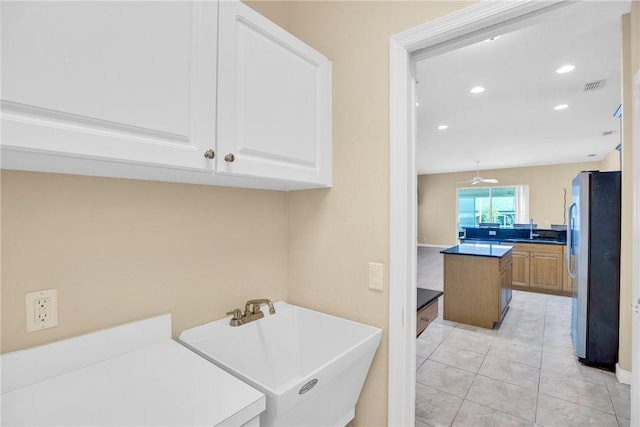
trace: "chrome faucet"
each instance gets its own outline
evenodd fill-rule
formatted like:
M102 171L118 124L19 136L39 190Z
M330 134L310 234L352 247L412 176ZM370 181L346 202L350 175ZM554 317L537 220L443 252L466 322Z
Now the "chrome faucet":
M267 304L269 308L269 314L275 314L275 309L273 303L267 299L254 299L246 302L245 306L245 310L243 313L239 308L227 313L227 315L233 315L229 322L230 326L240 326L246 324L264 317L263 313L260 309L260 304Z
M530 218L530 235L529 239L533 239L535 237L539 237L539 233L534 233L533 230L533 220L534 219Z

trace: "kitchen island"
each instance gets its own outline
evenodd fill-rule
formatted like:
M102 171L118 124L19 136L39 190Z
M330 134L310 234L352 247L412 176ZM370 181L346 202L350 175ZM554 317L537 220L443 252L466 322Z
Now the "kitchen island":
M495 244L462 244L440 251L444 256L444 319L491 329L500 324L506 313L511 296L512 268L512 246Z
M573 295L573 280L569 276L565 267L567 234L566 228L557 227L552 229L501 227L464 227L459 236L460 243L487 244L499 244L513 246L512 258L512 289L568 296ZM572 254L570 258L571 265L575 262Z

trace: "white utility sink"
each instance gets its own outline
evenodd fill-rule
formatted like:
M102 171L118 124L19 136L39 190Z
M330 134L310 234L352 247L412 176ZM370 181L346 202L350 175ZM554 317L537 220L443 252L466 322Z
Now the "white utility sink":
M267 309L263 308L264 318L236 327L229 326L229 317L184 331L180 335L178 341L265 394L267 399L267 409L260 417L261 426L345 426L354 416L354 408L381 337L381 329L282 302L275 302L275 315L269 315Z

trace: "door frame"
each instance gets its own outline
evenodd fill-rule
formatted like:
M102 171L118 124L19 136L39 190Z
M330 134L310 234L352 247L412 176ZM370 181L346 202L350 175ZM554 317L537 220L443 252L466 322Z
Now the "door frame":
M389 273L389 347L388 390L388 426L412 426L415 421L415 359L417 242L417 174L415 164L416 119L415 110L415 65L416 61L483 40L500 32L509 32L543 19L548 14L571 3L564 0L513 2L498 2L482 1L467 8L391 37L390 42L390 246Z
M635 313L631 311L632 322L632 355L631 384L631 410L630 417L631 425L640 424L640 404L632 402L640 402L640 313ZM640 254L640 168L634 166L632 181L632 234L633 238L631 259L637 259ZM640 165L640 70L635 75L633 85L634 89L633 100L633 107L634 115L632 127L632 155L634 165ZM632 304L640 304L640 264L636 262L632 266L631 284L632 288Z

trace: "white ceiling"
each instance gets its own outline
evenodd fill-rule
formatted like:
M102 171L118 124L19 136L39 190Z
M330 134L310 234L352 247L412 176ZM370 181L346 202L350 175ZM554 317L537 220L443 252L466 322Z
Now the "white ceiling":
M620 87L620 16L629 11L629 1L588 1L560 9L540 23L505 34L493 42L481 42L420 61L417 65L418 130L416 148L416 165L419 174L439 173L476 170L476 160L480 160L480 170L600 160L620 143L620 121L612 116L621 102ZM606 79L603 89L584 92L585 83ZM559 75L554 71L564 64L574 64L575 71ZM477 84L487 89L481 94L472 94L468 91ZM561 111L553 110L557 104L567 104L568 108ZM447 130L436 129L441 124L449 125ZM615 130L612 135L602 136L603 132Z

